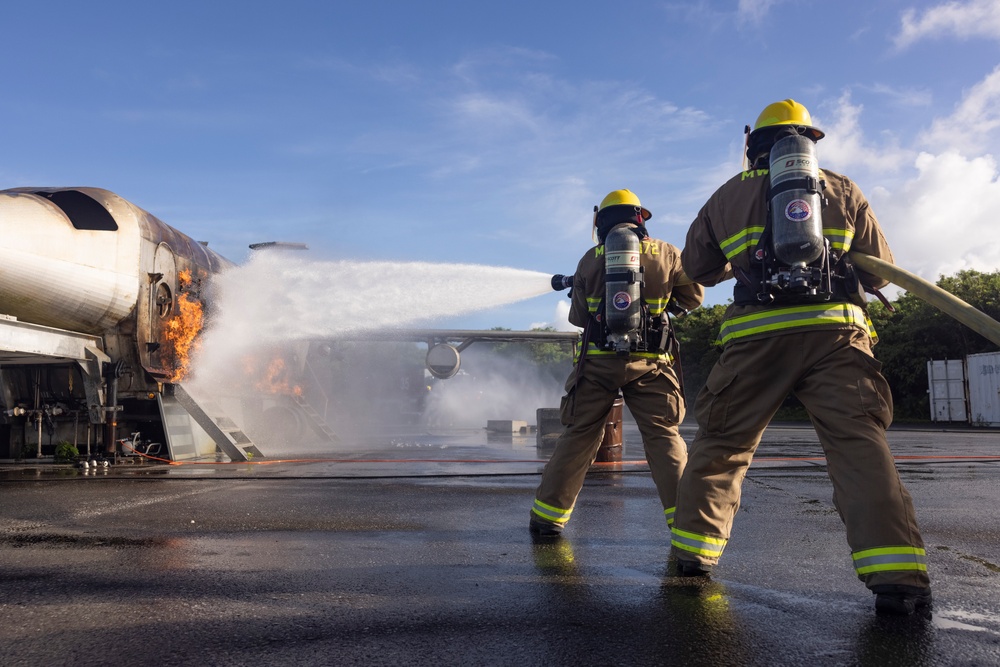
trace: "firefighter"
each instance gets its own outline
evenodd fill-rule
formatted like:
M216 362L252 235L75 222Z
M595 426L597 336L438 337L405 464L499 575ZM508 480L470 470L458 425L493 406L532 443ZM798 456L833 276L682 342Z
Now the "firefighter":
M557 536L569 520L586 474L603 440L607 417L620 391L641 432L645 453L669 525L673 520L677 484L686 459L687 448L678 428L686 410L679 376L672 365L676 354L668 313L680 314L701 305L705 290L696 284L676 285L682 273L679 248L648 236L645 224L651 215L633 192L624 189L610 192L595 209L594 230L599 244L582 256L572 280L570 323L584 328L580 354L566 384L566 393L561 402L560 419L565 428L556 443L553 454L545 466L530 514L529 529L535 536ZM633 250L615 254L637 264L625 273L609 258L606 268L606 240L627 244ZM608 331L609 312L617 322L624 313L634 314L635 329Z
M825 453L835 506L845 525L855 572L875 595L876 613L907 615L930 610L931 598L925 551L910 496L899 478L884 432L892 421L892 396L871 349L877 339L865 309L864 289L877 292L887 281L854 270L845 254L851 249L891 262L893 257L874 214L858 186L849 178L825 169L791 184L793 201L775 210L771 180L791 161L772 162L772 153L796 141L793 160L816 161L812 146L825 135L813 125L806 107L789 99L766 106L746 140L750 169L734 176L711 196L689 228L681 261L687 277L710 287L735 274L737 283L718 338L723 351L696 400L695 414L699 426L679 488L676 520L672 529L672 550L680 576L708 576L725 548L740 500L741 484L767 424L787 396L792 393L806 408ZM821 215L821 250L811 266L783 264L771 240L807 228L810 215ZM821 211L812 211L806 197L818 194ZM800 276L804 284L793 290L790 275Z

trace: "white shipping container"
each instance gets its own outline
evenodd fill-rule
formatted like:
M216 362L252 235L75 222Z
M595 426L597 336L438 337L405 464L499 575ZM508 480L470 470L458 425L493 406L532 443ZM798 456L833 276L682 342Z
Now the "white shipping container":
M969 410L969 422L976 426L1000 426L1000 353L981 353L967 356L966 361L968 372Z
M967 422L964 363L960 360L945 360L941 361L927 361L927 367L931 418L932 422Z

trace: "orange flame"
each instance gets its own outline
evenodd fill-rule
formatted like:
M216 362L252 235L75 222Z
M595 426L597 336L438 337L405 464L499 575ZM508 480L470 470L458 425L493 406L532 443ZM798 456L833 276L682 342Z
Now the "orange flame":
M244 373L256 390L268 393L301 396L303 392L302 387L291 383L289 377L290 372L283 358L275 356L268 362L265 368L260 368L258 364L259 358L248 356L243 358Z
M182 292L178 300L179 313L165 324L164 337L174 345L174 372L168 381L176 383L184 380L189 374L192 354L198 349L199 341L198 336L203 326L204 313L202 303L186 292ZM182 290L191 284L192 274L190 270L183 270L178 275Z

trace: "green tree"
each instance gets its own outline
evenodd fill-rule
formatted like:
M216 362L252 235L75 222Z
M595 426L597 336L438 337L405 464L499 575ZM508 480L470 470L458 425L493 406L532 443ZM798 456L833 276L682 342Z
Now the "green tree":
M874 354L883 365L883 373L892 389L897 419L925 420L930 418L926 365L929 360L963 359L968 355L997 350L997 346L911 293L906 292L892 303L894 313L877 301L869 305L869 312L880 340L874 348ZM937 285L995 319L1000 319L1000 272L986 273L970 270L964 270L953 276L939 278Z
M681 317L673 319L674 331L680 345L680 362L685 392L689 406L693 406L695 398L707 379L708 375L721 353L721 349L716 343L727 306L721 304L696 309Z
M561 382L570 371L573 361L573 347L570 343L558 342L502 342L492 344L493 352L499 355L523 360L532 363ZM531 328L531 332L552 332L557 331L553 326ZM491 331L510 331L510 329L499 327L493 327Z

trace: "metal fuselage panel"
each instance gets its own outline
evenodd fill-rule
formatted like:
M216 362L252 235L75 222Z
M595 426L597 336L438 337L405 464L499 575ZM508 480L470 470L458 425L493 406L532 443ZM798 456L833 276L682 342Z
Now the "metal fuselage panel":
M213 251L113 193L99 188L17 188L0 191L0 456L50 455L59 441L96 443L104 454L115 452L120 435L140 432L146 443L172 434L158 403L165 386L181 380L190 360L185 359L211 305L202 302L212 275L234 265ZM207 440L206 452L215 446Z
M202 288L209 276L233 264L147 212L111 192L97 188L18 188L0 191L0 312L22 321L78 332L102 336L111 359L137 363L157 381L168 377L173 363L171 346L164 336L166 323L179 312L177 301L184 291L200 301ZM109 214L116 229L81 229L57 203L60 193L88 196Z
M36 324L92 334L101 334L128 316L135 306L139 288L139 261L140 231L137 224L120 223L117 231L76 229L61 209L41 196L5 191L0 193L0 304L0 312Z

